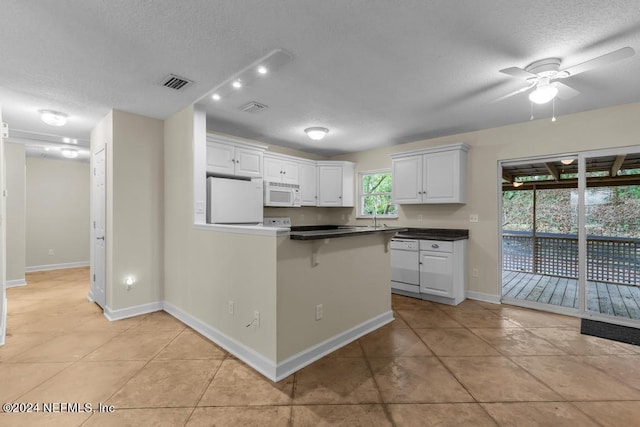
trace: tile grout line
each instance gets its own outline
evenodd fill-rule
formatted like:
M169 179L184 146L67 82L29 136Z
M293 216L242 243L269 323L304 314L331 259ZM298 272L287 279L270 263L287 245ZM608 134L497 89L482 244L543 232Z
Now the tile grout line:
M211 378L203 389L203 390L185 421L184 425L187 425L193 414L198 407L199 404L220 370L225 360L229 359L229 353L225 351L225 355L221 360L219 364ZM214 360L220 360L219 358Z
M387 419L391 424L394 427L397 425L395 423L388 407L388 404L385 400L375 375L373 368L365 350L358 338L357 342L363 356L363 358L368 368L375 386L383 411Z

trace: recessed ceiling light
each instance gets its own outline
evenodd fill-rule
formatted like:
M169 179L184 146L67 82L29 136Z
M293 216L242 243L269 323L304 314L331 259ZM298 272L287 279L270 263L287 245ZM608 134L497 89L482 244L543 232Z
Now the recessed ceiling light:
M259 66L257 69L258 73L263 75L268 73L268 69L264 66Z
M222 98L221 97L218 93L214 93L212 96L212 98L214 101L218 101Z
M73 159L78 157L78 151L73 149L63 149L62 151L62 155L67 158Z
M311 127L304 130L310 139L315 140L320 140L324 138L329 131L327 128L321 127Z
M41 120L48 125L53 126L59 127L65 125L67 121L67 116L66 114L50 110L41 110L40 112L41 116Z
M235 80L232 84L232 86L237 89L238 89L242 87L242 82L241 84L240 80Z

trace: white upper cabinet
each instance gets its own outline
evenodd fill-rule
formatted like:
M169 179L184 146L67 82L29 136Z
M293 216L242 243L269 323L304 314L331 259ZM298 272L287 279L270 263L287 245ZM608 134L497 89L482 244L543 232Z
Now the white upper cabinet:
M318 202L317 193L317 169L316 162L312 161L300 161L300 174L299 179L301 198L301 206L317 206Z
M317 161L318 185L318 202L317 206L334 207L354 207L354 188L355 166L353 162L335 161Z
M267 153L264 154L264 181L279 182L291 184L299 184L300 166L299 162L290 159L284 158Z
M466 166L468 146L464 144L454 144L402 153L392 154L392 165L393 185L392 196L394 203L403 204L430 204L465 203L466 195Z
M212 175L258 178L262 177L263 153L266 147L262 146L233 141L233 139L207 135L207 173Z

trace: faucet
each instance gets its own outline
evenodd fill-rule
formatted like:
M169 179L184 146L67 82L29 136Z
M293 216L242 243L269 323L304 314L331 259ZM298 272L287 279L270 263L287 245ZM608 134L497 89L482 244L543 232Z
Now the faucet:
M374 204L374 208L372 220L373 220L373 228L377 228L377 214L378 206L375 202Z

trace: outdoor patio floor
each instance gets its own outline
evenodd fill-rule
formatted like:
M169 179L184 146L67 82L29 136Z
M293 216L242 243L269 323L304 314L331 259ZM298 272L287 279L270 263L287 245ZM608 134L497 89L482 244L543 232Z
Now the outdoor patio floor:
M579 304L577 294L578 285L577 279L536 274L524 272L503 270L502 283L502 296L511 298L571 308L578 308ZM587 281L587 310L614 316L635 319L640 319L640 287L636 286L602 282Z

